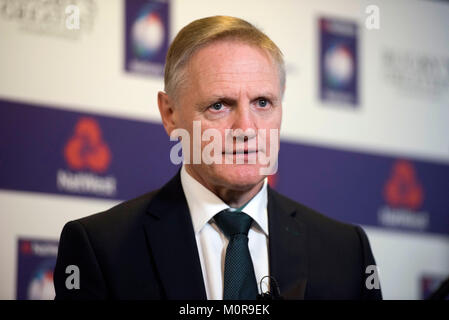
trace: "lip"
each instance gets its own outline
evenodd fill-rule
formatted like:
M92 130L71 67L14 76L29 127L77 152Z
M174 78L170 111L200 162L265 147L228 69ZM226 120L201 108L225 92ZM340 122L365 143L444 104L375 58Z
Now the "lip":
M227 152L229 151L223 151L223 154L230 155L243 155L257 153L260 151L258 150L246 150L238 151L238 152L234 150L231 152L232 151Z

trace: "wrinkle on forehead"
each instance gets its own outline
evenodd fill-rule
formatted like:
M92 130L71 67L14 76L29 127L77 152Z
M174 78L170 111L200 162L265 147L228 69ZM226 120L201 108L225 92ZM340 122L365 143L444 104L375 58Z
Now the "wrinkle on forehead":
M280 92L279 74L276 66L269 54L258 48L249 45L233 41L235 42L220 42L212 44L201 49L193 56L186 67L188 76L187 82L191 89L195 89L198 93L202 93L206 94L210 91L232 89L232 91L240 91L243 89L254 89L262 87L269 90Z
M198 78L202 82L217 82L215 83L224 82L222 83L231 82L254 82L273 81L273 76L273 72L246 72L242 71L234 72L216 72L212 70L207 70L203 71L197 72L195 82L198 82Z

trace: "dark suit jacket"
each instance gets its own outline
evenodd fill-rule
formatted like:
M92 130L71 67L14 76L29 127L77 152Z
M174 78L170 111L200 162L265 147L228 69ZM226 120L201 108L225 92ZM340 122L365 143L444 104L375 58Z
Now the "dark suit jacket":
M104 212L67 223L62 231L54 277L56 299L207 299L191 217L178 174L160 189L120 204ZM365 285L367 265L375 264L367 237L360 227L337 222L281 195L268 187L269 255L269 272L278 282L281 295L288 299L382 299L380 288L368 290ZM68 276L65 272L68 265L77 265L80 272L80 288L68 290L65 283Z

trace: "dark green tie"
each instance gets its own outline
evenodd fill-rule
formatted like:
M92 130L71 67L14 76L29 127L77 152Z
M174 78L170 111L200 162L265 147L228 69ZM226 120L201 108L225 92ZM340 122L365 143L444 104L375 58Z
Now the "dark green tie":
M229 240L226 252L224 274L223 300L255 300L258 292L254 269L248 246L248 232L252 223L252 218L243 212L224 210L214 216L217 225Z

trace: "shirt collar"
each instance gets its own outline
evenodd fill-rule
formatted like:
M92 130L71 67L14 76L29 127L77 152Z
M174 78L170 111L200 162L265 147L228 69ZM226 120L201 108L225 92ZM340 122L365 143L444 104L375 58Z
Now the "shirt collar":
M207 224L219 211L231 208L217 196L192 177L186 170L184 164L181 169L181 182L190 212L192 219L195 234L199 233L205 224ZM267 179L265 178L262 188L247 204L242 211L249 215L257 224L268 237L267 204Z

